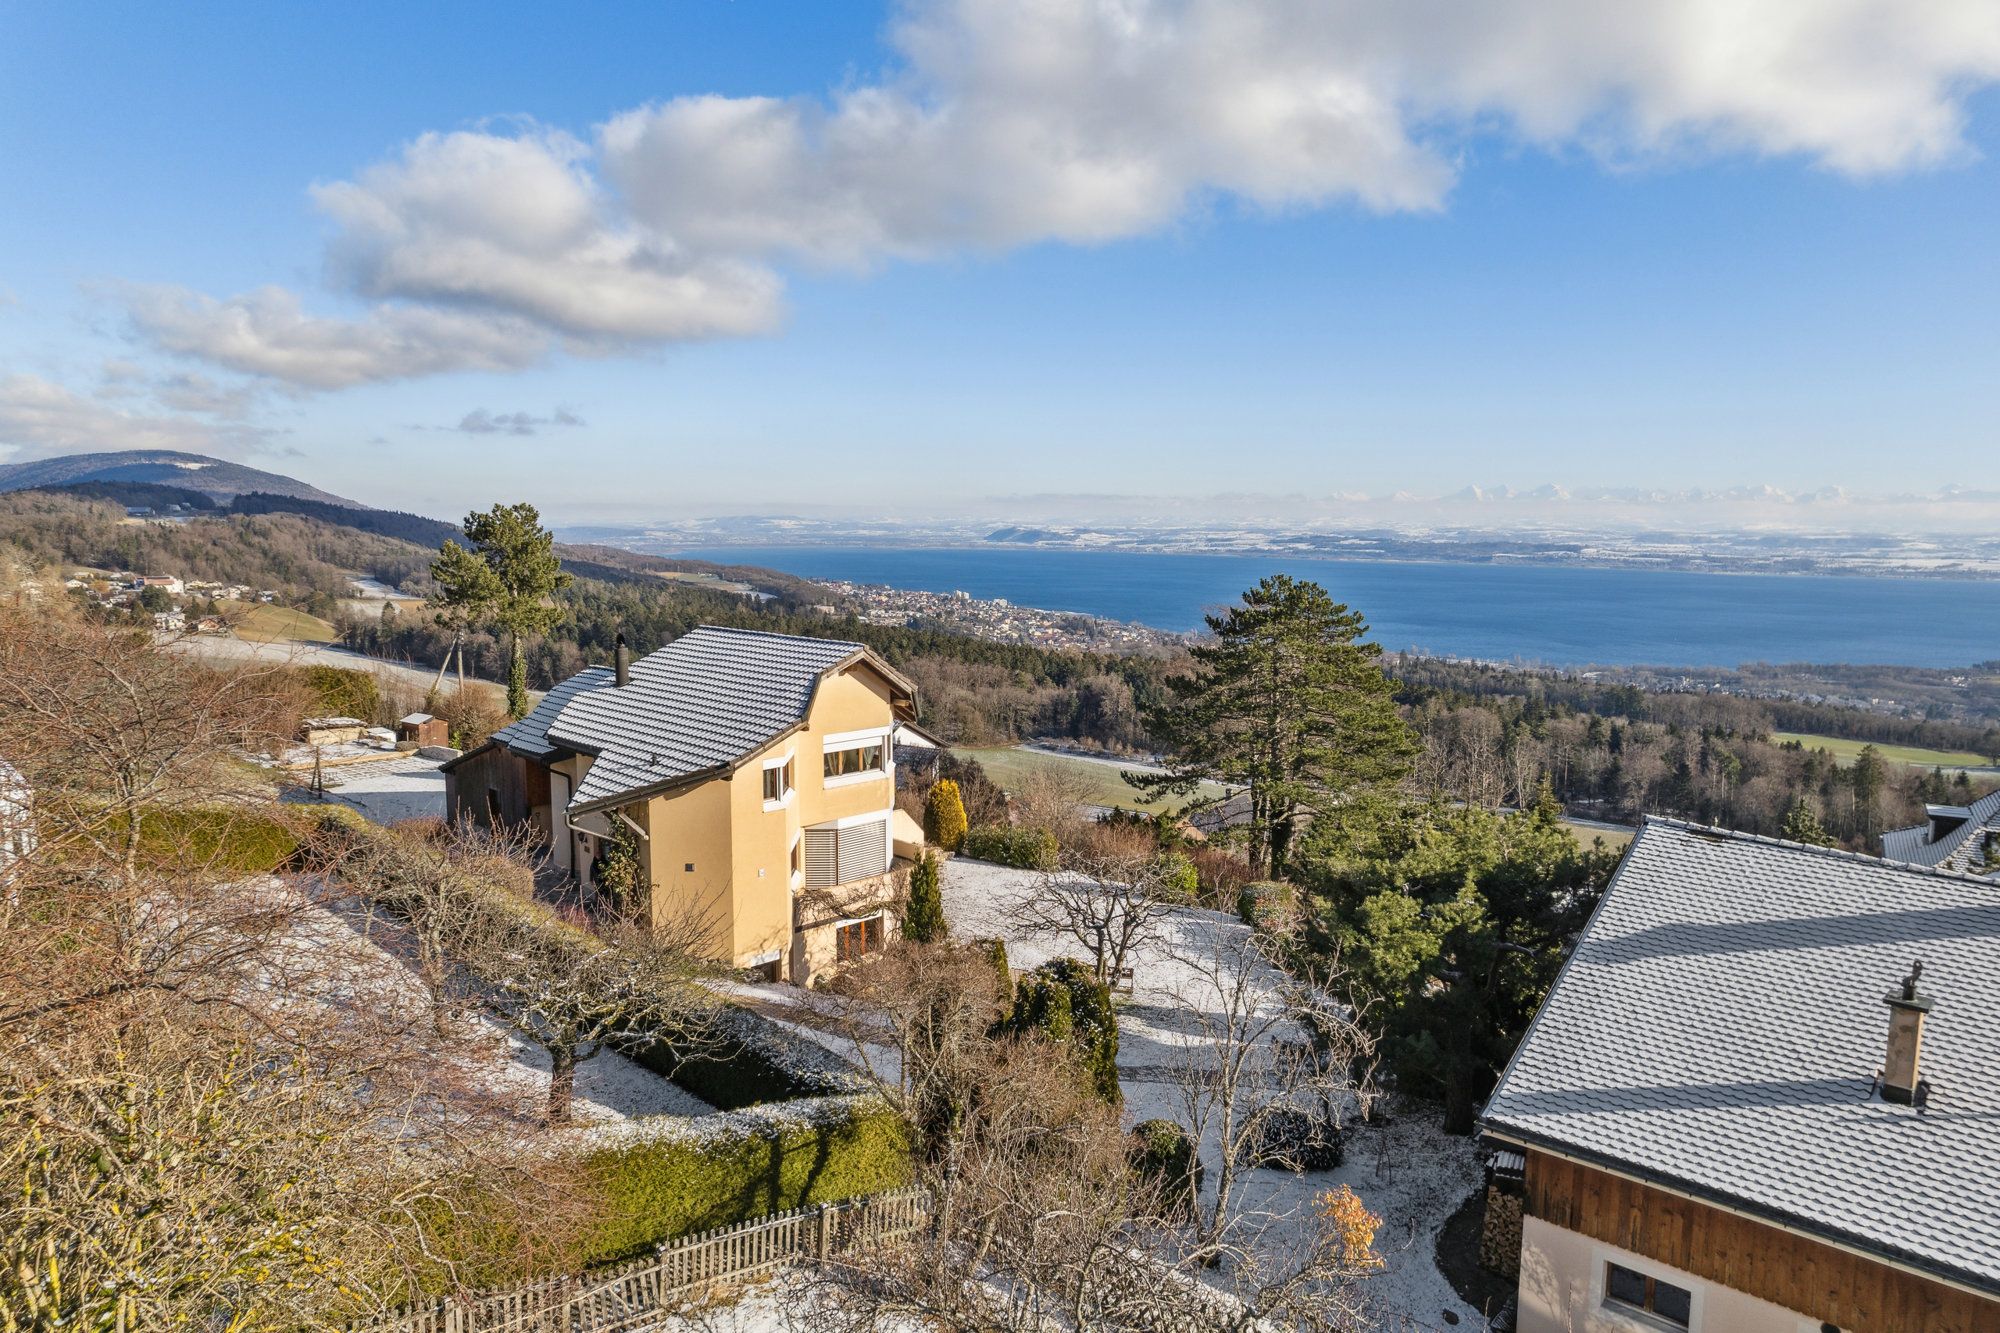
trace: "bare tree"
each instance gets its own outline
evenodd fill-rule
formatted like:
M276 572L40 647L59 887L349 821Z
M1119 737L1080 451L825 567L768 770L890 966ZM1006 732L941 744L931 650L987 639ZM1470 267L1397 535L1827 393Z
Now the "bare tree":
M1319 1200L1310 1210L1280 1210L1244 1200L1245 1174L1258 1166L1300 1170L1332 1159L1347 1128L1372 1116L1375 1099L1376 1038L1365 1022L1365 1010L1338 993L1338 972L1301 973L1282 970L1266 936L1218 930L1204 955L1180 959L1193 976L1174 996L1174 1007L1187 1036L1169 1076L1186 1128L1203 1150L1206 1180L1192 1213L1188 1257L1227 1273L1237 1294L1255 1311L1301 1328L1335 1330L1364 1326L1353 1284L1379 1264L1368 1244L1356 1244L1346 1199Z
M1115 1112L1089 1093L1069 1051L1039 1038L992 1037L997 982L987 955L972 946L901 947L866 972L854 994L863 1005L851 1034L882 1080L883 1093L903 1106L917 1129L917 1176L934 1204L930 1225L913 1237L862 1245L832 1258L810 1277L800 1326L854 1333L902 1322L966 1333L1040 1333L1048 1328L1252 1330L1266 1315L1316 1330L1363 1326L1346 1286L1372 1267L1372 1230L1339 1198L1312 1210L1307 1237L1283 1273L1253 1284L1248 1263L1224 1275L1249 1291L1252 1302L1212 1284L1221 1250L1208 1235L1209 1217L1193 1218L1165 1196L1171 1185L1135 1173Z
M427 1013L395 1003L395 967L350 951L356 938L315 900L309 880L240 875L223 855L251 801L232 776L231 740L260 735L242 709L269 697L262 668L213 670L50 611L37 621L0 606L0 647L9 698L34 695L28 715L0 705L0 746L19 770L39 836L10 866L0 910L0 1170L11 1183L0 1207L0 1327L333 1327L429 1284L454 1282L461 1262L499 1261L496 1237L536 1246L579 1197L562 1167L514 1152L516 1124L490 1089L480 1050L440 1038ZM209 792L230 799L223 822L188 820L190 796ZM137 828L180 829L200 824L201 837L129 836ZM266 796L258 827L281 830L285 813ZM481 1225L461 1225L479 1181ZM132 735L98 734L125 723Z
M706 1045L716 1001L699 983L714 970L701 956L701 943L712 936L706 912L685 912L672 927L659 928L631 919L566 912L534 898L535 844L464 824L354 829L328 863L367 908L386 911L389 920L369 923L409 953L439 1015L481 1011L548 1054L551 1077L543 1117L549 1127L571 1124L576 1069L615 1041L658 1039L685 1057Z
M285 742L300 713L301 698L295 678L283 663L261 661L220 669L188 654L162 650L147 632L92 622L52 607L19 602L0 606L0 754L22 772L50 826L50 837L88 844L95 854L115 861L128 876L136 872L149 815L162 807L221 802L239 796L246 785L234 754L274 750Z
M1064 853L1062 869L1042 874L1033 893L1020 905L1019 924L1035 932L1067 937L1077 942L1091 961L1097 979L1108 984L1120 976L1136 950L1158 938L1177 904L1166 892L1167 865L1159 856L1110 851L1101 853Z

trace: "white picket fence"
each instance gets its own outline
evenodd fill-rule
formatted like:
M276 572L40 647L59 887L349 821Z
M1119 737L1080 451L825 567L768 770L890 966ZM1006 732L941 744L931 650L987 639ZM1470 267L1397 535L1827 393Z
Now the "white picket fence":
M355 1326L353 1333L623 1333L644 1328L690 1296L770 1272L803 1259L823 1259L853 1245L905 1237L924 1224L930 1212L926 1192L913 1188L795 1210L670 1241L654 1254L579 1276L551 1278L500 1291L407 1307L382 1319Z

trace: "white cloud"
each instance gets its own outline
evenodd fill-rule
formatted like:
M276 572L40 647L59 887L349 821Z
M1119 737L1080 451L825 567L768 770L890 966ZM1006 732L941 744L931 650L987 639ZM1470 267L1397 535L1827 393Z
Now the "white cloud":
M1964 155L1965 98L2000 77L2000 5L1983 0L1385 0L908 0L890 34L898 58L890 75L819 98L685 96L615 114L586 141L544 127L424 135L355 179L316 187L313 197L336 225L327 272L341 290L382 303L358 321L306 317L293 296L270 288L225 302L159 291L134 309L140 328L167 348L315 389L465 368L512 369L558 346L598 354L641 344L762 333L780 320L784 264L860 266L1049 242L1101 243L1166 228L1221 199L1268 211L1347 205L1385 212L1442 208L1465 159L1487 136L1626 163L1726 154L1792 157L1856 177L1935 165Z
M183 288L153 286L129 291L126 305L136 328L159 348L245 373L267 376L304 388L335 389L362 383L465 370L516 370L534 363L546 353L549 337L532 322L501 315L418 306L380 305L358 320L308 316L294 293L270 286L222 302Z
M19 374L0 379L0 443L14 460L71 453L135 449L165 449L204 453L242 454L264 447L272 437L271 431L238 423L213 423L182 416L124 411L36 375Z
M335 278L362 295L504 312L577 339L664 341L759 333L776 324L781 284L774 273L723 255L690 256L664 234L624 223L588 170L584 148L566 135L532 129L515 138L468 132L422 135L395 160L364 171L357 181L320 186L315 200L341 227L328 255Z

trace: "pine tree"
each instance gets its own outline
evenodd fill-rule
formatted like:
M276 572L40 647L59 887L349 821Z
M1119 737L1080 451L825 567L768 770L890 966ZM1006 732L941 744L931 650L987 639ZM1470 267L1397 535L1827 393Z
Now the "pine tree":
M1365 620L1314 583L1276 574L1243 594L1242 605L1206 619L1216 642L1192 649L1198 673L1170 680L1172 699L1147 710L1147 727L1173 761L1166 775L1128 775L1128 780L1155 795L1188 795L1209 780L1248 787L1251 865L1257 878L1282 877L1288 848L1301 826L1326 813L1392 787L1406 772L1417 745L1395 706L1392 687L1379 666L1380 646L1363 642Z
M476 552L492 572L495 591L492 602L492 616L509 635L508 711L511 717L523 717L529 709L523 635L551 630L563 620L564 611L553 599L573 581L553 550L553 534L540 525L538 510L526 502L510 505L494 505L488 512L468 514L463 527Z
M911 870L908 903L903 923L903 934L906 939L919 943L931 943L943 940L948 934L948 925L944 913L940 887L940 872L936 856L927 851Z
M1834 840L1824 828L1815 812L1802 796L1789 809L1780 834L1786 840L1816 846L1835 846Z
M968 820L958 784L954 780L947 778L934 783L926 797L924 815L925 836L929 842L948 851L957 852L962 848L968 828Z
M434 695L441 686L446 670L456 656L461 693L463 689L464 666L462 651L464 637L489 614L499 595L498 581L490 564L478 553L447 539L428 569L436 589L428 600L435 623L449 631L452 637L431 690Z

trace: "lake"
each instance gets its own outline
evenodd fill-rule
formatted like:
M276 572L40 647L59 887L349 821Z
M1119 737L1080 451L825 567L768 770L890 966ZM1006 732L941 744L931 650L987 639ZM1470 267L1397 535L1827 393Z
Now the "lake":
M2000 658L2000 582L1704 573L1548 566L1345 561L1308 557L1024 549L765 546L696 548L675 552L691 558L762 566L798 575L1006 599L1021 605L1090 614L1172 630L1199 629L1203 612L1223 606L1270 572L1315 580L1368 617L1374 639L1390 649L1554 664L1735 666L1746 662L1887 663L1951 668Z

